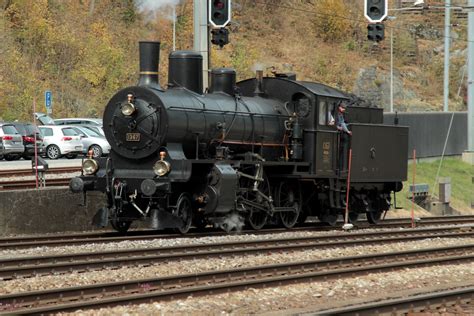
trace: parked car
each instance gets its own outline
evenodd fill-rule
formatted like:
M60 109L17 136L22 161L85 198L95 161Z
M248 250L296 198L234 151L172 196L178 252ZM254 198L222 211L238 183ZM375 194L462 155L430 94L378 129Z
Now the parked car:
M48 125L46 126L39 126L39 129L43 138L44 148L44 153L48 158L53 159L57 159L60 157L65 156L72 159L76 157L83 152L83 147L80 136L74 128L69 126L64 126Z
M0 159L1 161L4 157L4 149L2 137L0 137Z
M21 136L16 128L10 123L6 123L2 122L4 123L0 123L0 140L2 143L2 150L0 153L0 159L4 158L7 160L15 160L20 158L24 150L24 146L22 141Z
M98 133L89 126L85 125L86 126L70 126L73 128L81 135L81 139L83 146L83 154L87 155L89 151L92 151L93 158L98 158L105 154L109 154L111 147L105 137Z
M23 153L25 149L22 138L15 126L10 123L0 123L0 137L2 140L2 145L3 149L0 156L5 158L6 160L10 160L19 159Z
M36 112L35 111L34 116L39 123L43 125L55 125L54 120L48 115L44 113Z
M35 154L35 141L36 143L36 147L38 155L41 155L43 152L43 140L40 133L39 129L34 125L30 123L23 123L15 122L12 123L20 134L21 134L23 142L25 149L22 155L23 159L31 159Z
M102 128L103 127L103 123L102 119L86 118L63 118L61 119L55 119L53 120L55 125L69 125L82 126L86 126L91 128L102 135L105 135Z

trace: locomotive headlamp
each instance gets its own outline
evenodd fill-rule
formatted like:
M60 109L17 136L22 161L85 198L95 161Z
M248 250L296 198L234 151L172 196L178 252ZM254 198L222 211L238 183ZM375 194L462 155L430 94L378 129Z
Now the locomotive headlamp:
M121 108L121 111L124 116L131 116L136 110L136 108L134 104L129 102L124 104L123 104Z
M155 174L161 177L169 173L171 169L171 167L170 163L164 160L158 160L153 167L153 170Z
M82 171L87 175L91 175L95 173L96 173L99 168L98 163L93 159L85 159L83 162L82 167Z
M130 116L136 111L136 107L135 106L132 102L133 100L133 96L132 94L128 94L127 96L128 100L127 103L123 104L121 108L121 111L124 116Z
M166 156L166 152L160 152L160 160L155 163L153 167L153 170L156 175L161 177L167 174L171 171L171 164L167 161L164 160L165 156Z

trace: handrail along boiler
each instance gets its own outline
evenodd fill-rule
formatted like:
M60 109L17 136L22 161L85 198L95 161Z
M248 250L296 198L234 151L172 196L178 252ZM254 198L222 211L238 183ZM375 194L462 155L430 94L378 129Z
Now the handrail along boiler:
M391 193L400 191L407 172L408 128L400 126L383 124L382 109L355 104L351 96L331 87L313 82L297 81L295 74L277 74L273 77L263 77L263 71L257 71L257 77L237 82L235 70L225 68L212 69L210 91L202 92L202 56L192 51L176 51L169 55L169 76L167 89L162 88L158 80L159 42L140 42L140 79L138 85L125 88L114 95L106 106L103 117L105 134L112 148L109 158L84 159L82 175L71 180L70 187L73 192L103 191L107 198L107 206L99 210L92 221L97 225L104 226L109 222L117 231L126 232L134 220L146 220L155 229L172 228L185 234L192 225L202 227L211 224L229 231L247 225L258 230L268 223L279 224L289 228L305 220L307 216L317 216L321 221L334 225L338 217L345 209L347 166L339 167L339 160L348 153L339 151L340 134L333 125L337 105L341 102L348 104L347 118L352 131L351 146L353 152L350 196L349 200L350 220L354 222L363 213L370 223L377 223L391 204Z

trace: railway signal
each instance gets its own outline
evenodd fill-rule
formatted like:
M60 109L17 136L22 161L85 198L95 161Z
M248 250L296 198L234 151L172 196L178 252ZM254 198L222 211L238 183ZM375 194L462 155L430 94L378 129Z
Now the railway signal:
M208 0L209 8L208 13L209 11L209 21L213 28L222 28L226 26L230 22L231 18L231 0Z
M211 38L211 43L215 45L219 45L221 48L225 45L229 43L229 31L225 28L221 27L223 28L213 29L211 30L212 40Z
M364 5L364 14L367 19L370 23L376 23L381 22L387 17L388 13L388 0L365 0Z
M378 42L383 40L384 38L384 24L380 23L375 23L373 24L368 24L367 29L368 31L367 36L368 40Z

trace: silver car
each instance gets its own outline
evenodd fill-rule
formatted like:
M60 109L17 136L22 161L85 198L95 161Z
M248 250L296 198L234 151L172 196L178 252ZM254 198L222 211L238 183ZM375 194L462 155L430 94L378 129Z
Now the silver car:
M25 149L23 144L23 140L21 135L18 131L12 124L6 123L0 123L0 137L2 144L3 149L0 153L0 158L5 157L6 160L11 160L18 159L23 153Z
M81 139L83 146L83 154L88 155L89 151L91 151L93 159L94 158L102 157L101 156L110 152L111 147L105 137L98 133L88 126L70 126L77 131L80 136L81 134Z
M71 159L76 157L83 152L83 147L80 136L76 130L72 127L68 126L63 126L49 125L47 126L39 126L40 131L43 137L43 143L45 148L44 152L47 157L51 159L56 159L60 157L65 156Z
M102 119L88 118L64 118L60 119L55 119L53 120L55 125L63 125L86 126L90 128L104 136L105 136L104 132L103 131L103 123Z

